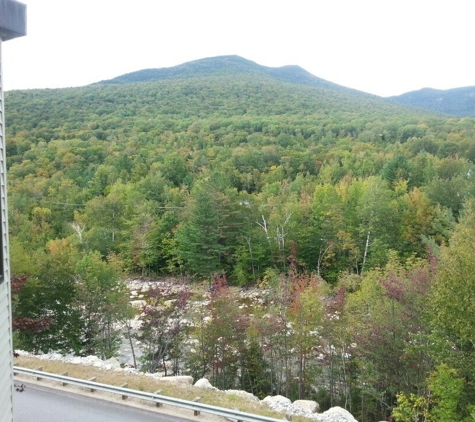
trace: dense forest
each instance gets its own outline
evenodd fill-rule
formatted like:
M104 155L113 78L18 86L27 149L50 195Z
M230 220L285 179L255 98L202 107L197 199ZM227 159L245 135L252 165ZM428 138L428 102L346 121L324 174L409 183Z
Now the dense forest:
M390 97L391 100L404 104L422 108L459 117L475 117L475 86L465 87L443 90L427 88L402 94L398 96Z
M113 80L79 88L5 92L7 140L9 226L16 346L37 352L55 350L112 357L117 347L116 323L132 317L124 281L125 276L173 276L191 285L202 282L210 284L210 299L199 324L183 327L166 322L183 318L189 293L177 296L172 305L163 306L164 296L157 291L144 313L148 324L142 335L151 343L148 369L155 371L161 360L173 358L197 377L210 376L218 387L241 387L260 395L279 392L290 397L315 398L322 404L347 407L360 421L381 420L393 414L397 421L432 420L443 421L472 420L475 407L474 341L475 265L473 258L475 217L475 118L448 118L324 82L322 86L302 82L301 69L285 69L285 81L275 72L259 72L242 61L240 71L232 71L216 58L212 69L188 68L159 80ZM235 299L229 286L260 287L268 297L251 313ZM185 346L194 337L194 356Z

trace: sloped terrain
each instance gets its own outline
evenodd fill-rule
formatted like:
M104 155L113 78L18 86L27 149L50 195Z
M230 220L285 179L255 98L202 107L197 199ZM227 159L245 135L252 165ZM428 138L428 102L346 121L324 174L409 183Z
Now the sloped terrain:
M187 79L201 77L232 75L236 76L240 75L244 75L256 77L267 77L277 81L328 89L350 92L359 92L355 90L341 86L313 75L308 72L299 66L292 65L275 68L260 65L254 62L235 55L200 59L169 68L149 69L140 70L116 77L112 79L99 82L99 84L117 84L166 80ZM360 92L363 95L370 95Z
M441 90L429 88L425 88L417 91L413 91L397 96L389 97L390 100L402 104L409 105L450 115L461 117L475 117L475 86L464 87L445 90Z

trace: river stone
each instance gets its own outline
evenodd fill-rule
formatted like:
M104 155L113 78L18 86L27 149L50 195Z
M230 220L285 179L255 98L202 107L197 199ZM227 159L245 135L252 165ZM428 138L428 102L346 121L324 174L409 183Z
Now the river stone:
M131 301L130 302L131 306L135 308L141 308L145 306L146 305L146 301L144 300L133 300Z

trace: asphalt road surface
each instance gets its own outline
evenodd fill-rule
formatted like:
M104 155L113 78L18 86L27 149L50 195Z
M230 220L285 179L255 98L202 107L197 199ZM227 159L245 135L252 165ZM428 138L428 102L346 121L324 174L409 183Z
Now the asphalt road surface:
M191 420L165 414L161 414L129 406L76 394L61 390L25 383L26 387L23 392L14 391L14 422L136 422L189 422Z

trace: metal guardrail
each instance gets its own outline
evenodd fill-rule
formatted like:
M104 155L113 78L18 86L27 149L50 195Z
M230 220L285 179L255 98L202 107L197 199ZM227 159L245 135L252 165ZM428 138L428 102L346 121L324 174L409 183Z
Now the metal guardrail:
M197 415L201 412L236 420L239 422L281 422L286 419L278 419L262 416L225 408L209 405L195 401L189 401L170 397L155 393L144 392L127 388L104 384L89 380L84 380L61 375L54 374L37 370L14 366L13 370L15 374L29 375L41 379L47 379L60 382L64 385L70 384L90 389L92 391L96 390L116 394L122 395L122 397L131 397L154 402L158 405L164 404L191 410Z

